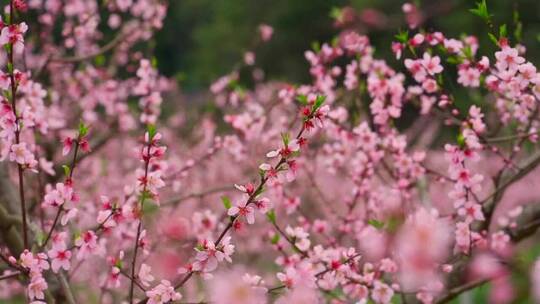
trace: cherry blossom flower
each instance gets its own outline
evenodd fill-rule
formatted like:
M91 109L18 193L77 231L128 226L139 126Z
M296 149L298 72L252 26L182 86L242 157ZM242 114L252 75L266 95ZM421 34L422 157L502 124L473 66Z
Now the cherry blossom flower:
M210 241L204 240L202 246L201 244L201 249L197 249L196 261L193 265L193 269L197 271L211 272L217 268L219 262L225 260L229 262L233 262L230 257L234 252L234 245L230 244L230 237L225 237L220 245L217 249L215 244Z
M42 158L39 159L39 163L41 170L49 175L53 176L57 174L56 173L53 168L53 162L51 162L42 157Z
M421 60L422 65L426 70L428 74L433 76L433 75L441 73L443 71L443 67L440 64L441 59L437 56L433 56L433 57L428 53L424 53L422 61Z
M243 304L248 304L252 303L256 304L267 303L266 295L266 291L258 287L257 286L261 278L255 278L249 277L246 282L246 275L242 276L240 269L234 269L234 270L222 273L218 273L211 281L209 285L211 290L210 297L212 302L218 304L234 303Z
M178 292L176 292L170 282L166 280L162 280L161 283L152 289L146 292L146 296L149 298L148 301L149 304L162 304L167 303L171 301L177 301L181 299L182 295Z
M13 144L11 147L10 160L16 162L21 165L31 168L35 167L37 164L37 162L34 157L34 154L30 152L28 148L27 147L26 143L22 142L18 144Z
M303 251L308 250L311 244L310 240L308 239L309 235L302 227L297 227L293 228L289 226L287 226L285 230L288 235L294 238L297 248Z
M151 267L144 263L140 265L138 276L144 286L150 286L150 284L153 280L154 282L154 276L151 275Z
M2 28L0 35L0 45L12 44L14 52L18 54L23 53L24 45L24 39L23 35L25 34L28 29L27 23L23 22L19 24L10 25Z
M45 196L44 199L43 205L46 206L58 207L75 201L77 200L77 197L73 190L72 186L67 184L61 183L57 183L54 189L50 189Z
M235 216L244 217L248 223L249 224L253 224L255 220L254 215L254 211L253 207L249 206L246 201L237 201L234 206L230 207L226 213L230 216Z
M272 36L274 31L272 27L266 24L262 24L259 26L259 30L261 38L264 41L268 41L270 40Z
M517 49L506 46L501 49L501 51L495 52L495 56L497 60L496 65L499 71L508 70L517 70L519 65L525 62L524 58L519 56Z
M467 222L471 222L475 220L481 221L485 220L484 214L483 214L481 205L473 202L465 202L458 210L458 214L462 216L465 216L465 221Z
M98 239L95 233L95 232L89 230L83 233L82 234L82 235L75 239L75 244L79 249L77 253L77 258L80 260L84 259L95 252L97 248L97 241Z
M67 271L71 268L70 258L71 260L71 251L67 250L64 246L53 246L53 248L47 252L50 259L52 259L51 264L51 268L54 273L58 273L59 269L63 269Z
M39 299L43 300L45 296L44 291L48 288L48 284L42 276L34 276L28 286L28 295L29 299L33 300L34 299Z
M461 68L457 71L459 76L457 81L465 87L478 87L480 84L480 71L476 68Z

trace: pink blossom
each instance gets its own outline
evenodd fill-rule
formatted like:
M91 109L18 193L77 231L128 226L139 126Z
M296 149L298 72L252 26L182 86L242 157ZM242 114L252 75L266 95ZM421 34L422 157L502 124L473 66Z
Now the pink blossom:
M44 158L40 158L39 161L39 163L41 170L49 175L53 176L57 174L56 173L53 168L53 163L49 161L48 161Z
M11 44L15 53L19 54L23 52L24 46L24 39L23 35L25 34L28 29L28 27L25 22L21 23L3 27L0 33L0 44L2 45Z
M502 50L495 53L496 60L497 58L496 66L500 71L507 70L517 70L519 65L525 62L524 58L519 56L517 49L506 46L501 49Z
M73 202L77 200L77 198L71 186L63 183L57 183L54 190L49 188L46 195L45 194L43 205L48 206L57 207L69 203Z
M218 304L238 303L239 304L263 304L267 303L266 294L265 290L257 286L260 282L260 278L242 275L240 269L233 269L235 270L219 273L210 281L210 297L212 302Z
M429 75L433 75L441 73L443 71L443 67L440 64L441 59L437 56L433 56L433 57L428 53L424 53L423 58L421 62L424 68L425 68Z
M53 272L58 273L58 272L61 268L67 271L71 268L70 260L71 256L71 251L67 250L61 246L57 248L54 245L52 249L48 251L48 255L51 260L52 258L51 264L51 268Z
M254 215L254 210L251 206L247 205L247 201L237 201L234 206L230 207L226 213L230 216L235 216L237 215L241 217L244 217L248 223L249 224L253 224L255 220Z
M74 143L74 141L71 137L67 137L63 140L63 144L62 155L64 156L68 155L72 148Z
M491 247L494 251L502 253L503 252L508 249L507 247L510 241L510 236L503 231L499 231L497 232L492 234L491 237Z
M268 41L270 40L272 36L274 31L272 27L269 25L265 24L261 24L259 27L260 36L263 41Z
M144 286L150 286L150 284L153 280L154 282L154 276L151 275L151 267L144 263L140 265L138 276Z
M177 301L181 299L182 295L178 292L176 292L170 282L166 280L162 280L160 284L156 286L152 289L146 292L146 296L149 298L148 301L149 304L162 304L167 303L171 301Z
M37 162L34 157L34 154L30 152L28 148L27 147L26 143L23 142L18 144L13 144L11 147L10 160L16 162L21 165L28 166L26 167L32 168L36 166Z
M465 221L467 222L471 222L475 220L480 221L484 221L485 219L484 215L482 211L482 206L479 204L472 202L465 202L458 210L458 214L465 217Z
M392 288L385 284L380 281L375 281L374 286L372 293L372 299L377 303L390 303L391 300L394 294L394 292Z
M43 300L45 296L44 291L48 288L48 284L42 276L34 276L28 286L28 295L29 299L39 299Z
M459 76L457 81L465 87L478 87L480 84L480 72L478 69L474 68L461 68L457 71Z
M402 54L404 47L402 43L394 42L392 42L392 50L394 53L397 60L401 59Z
M261 198L253 201L253 203L257 209L257 210L263 214L267 213L273 206L273 205L269 199L267 198Z
M95 252L97 248L97 239L98 239L94 231L87 231L83 233L82 234L82 235L75 239L75 245L80 248L79 249L77 253L77 258L80 260L84 259Z

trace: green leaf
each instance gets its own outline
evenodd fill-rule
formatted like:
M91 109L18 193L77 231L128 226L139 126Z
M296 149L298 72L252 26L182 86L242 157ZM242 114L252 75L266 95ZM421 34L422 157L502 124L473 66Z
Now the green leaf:
M473 53L471 47L467 45L467 46L463 48L464 55L465 55L467 59L473 59Z
M101 55L96 56L94 60L95 65L98 66L104 66L106 62L106 57L104 55L100 54Z
M144 204L143 209L142 211L144 215L148 215L157 213L159 211L159 207L156 203L150 202Z
M290 141L290 135L287 133L281 133L281 135L284 146L288 146L288 145Z
M460 133L457 138L457 142L460 147L464 147L465 145L465 138L462 133Z
M461 60L459 58L455 57L448 57L446 61L451 64L452 64L456 65L461 63Z
M142 191L139 196L141 202L143 200L151 199L153 198L153 194L148 190L144 191Z
M399 42L403 43L407 43L409 39L409 35L408 31L401 31L400 29L400 32L394 36Z
M41 246L44 242L46 236L44 232L40 229L36 232L35 236L35 240L38 245Z
M486 0L482 0L482 2L477 2L476 5L478 7L469 10L470 12L479 17L483 19L484 21L489 22L491 16L488 12L488 10Z
M488 33L488 36L491 41L497 46L499 45L498 39L491 33Z
M277 233L275 233L273 237L272 237L270 241L271 241L271 243L275 245L276 244L278 243L280 239L280 235Z
M205 249L203 245L201 244L197 244L195 248L197 251L204 251Z
M376 228L377 229L382 229L384 227L384 223L375 219L370 219L369 221L368 219L368 224Z
M499 38L506 38L507 36L507 26L508 25L504 24L500 26L499 31Z
M332 19L336 20L340 20L342 16L342 9L338 7L332 7L329 15Z
M296 98L296 99L300 104L304 105L308 105L308 100L306 95L298 95Z
M224 209L228 209L231 208L232 204L230 198L226 196L222 196L221 198L223 205L226 208Z
M522 32L523 26L521 22L517 22L519 23L516 23L514 33L514 37L517 42L520 42L522 39Z
M386 226L386 230L389 232L397 232L398 228L401 227L402 223L403 223L403 219L399 217L390 217Z
M513 13L514 31L514 37L516 40L518 42L522 40L522 31L523 25L520 19L519 11L516 9L515 8Z
M444 82L444 79L442 74L438 74L437 79L437 83L441 86L443 86Z
M311 46L312 50L316 53L319 53L321 48L320 43L317 41L313 41L311 44Z
M70 167L66 165L62 165L62 167L64 170L64 172L65 176L69 176L70 174Z
M269 211L266 214L267 219L273 224L277 223L276 222L276 215L274 210L273 209Z
M156 125L150 124L148 125L147 126L147 131L149 135L149 138L151 141L157 132L157 130L155 126Z
M87 135L88 134L88 130L89 130L88 126L85 125L84 122L81 121L79 124L79 137L81 138Z
M326 96L322 95L318 95L316 99L313 107L313 111L315 111L319 109L324 103L326 98Z

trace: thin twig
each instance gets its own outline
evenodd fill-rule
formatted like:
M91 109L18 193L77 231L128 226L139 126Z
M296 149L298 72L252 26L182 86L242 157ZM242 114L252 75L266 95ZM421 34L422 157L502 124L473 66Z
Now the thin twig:
M0 276L0 281L3 280L4 280L16 277L20 275L21 274L23 274L19 271L15 271L17 272L14 272Z
M132 30L124 33L122 29L119 34L118 34L108 43L99 49L91 53L85 55L81 55L68 57L51 57L49 61L51 62L70 63L74 63L88 60L92 59L109 51L116 47L119 44L135 30Z
M145 160L145 164L144 183L143 187L141 200L140 205L140 215L139 222L137 228L137 232L134 244L134 252L133 257L131 263L131 277L129 293L129 303L133 302L134 287L135 281L136 262L138 253L138 250L140 246L139 241L142 229L142 214L145 200L147 196L147 183L150 161L150 152L152 144L152 138L149 137L147 147L147 157Z
M440 304L446 303L452 300L462 293L469 290L477 287L489 282L489 280L483 279L482 280L478 280L469 282L458 286L451 289L444 295L435 302L435 303Z
M11 91L11 103L12 109L15 119L15 140L16 144L20 144L20 132L21 126L20 121L20 117L17 112L16 103L17 84L14 73L14 48L13 43L10 43L7 48L8 52L8 67L11 66L8 70L9 74ZM21 211L23 226L22 228L23 232L23 243L25 249L29 248L28 237L28 226L27 221L24 188L24 180L23 173L24 169L22 165L18 163L19 197L20 197ZM9 23L11 27L14 23L15 15L14 1L10 0Z

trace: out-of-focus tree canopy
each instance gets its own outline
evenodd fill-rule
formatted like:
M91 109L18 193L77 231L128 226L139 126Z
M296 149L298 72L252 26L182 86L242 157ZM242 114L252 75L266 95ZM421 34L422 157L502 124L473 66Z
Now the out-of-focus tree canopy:
M183 88L189 91L204 88L219 76L229 71L238 62L242 60L243 52L251 48L256 37L258 24L265 23L273 26L275 31L271 42L257 49L257 63L271 78L284 78L294 81L307 80L307 64L303 56L304 51L315 41L330 41L338 29L332 30L334 22L332 15L336 8L351 7L357 14L351 28L368 34L379 55L391 56L390 45L398 28L407 28L401 8L404 1L392 0L312 0L308 1L294 0L177 0L169 2L169 13L164 27L175 30L162 31L157 37L157 53L160 70L167 75L175 76L181 81ZM480 39L482 47L492 46L487 35L489 29L481 19L469 12L475 5L473 0L424 0L415 2L424 12L426 19L423 28L439 30L448 35L473 34ZM522 42L528 49L529 57L533 62L539 60L540 35L540 0L488 0L487 4L497 26L506 22L512 41L518 18L523 25ZM484 50L487 54L493 50Z

